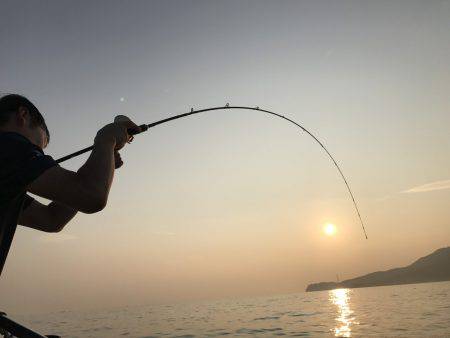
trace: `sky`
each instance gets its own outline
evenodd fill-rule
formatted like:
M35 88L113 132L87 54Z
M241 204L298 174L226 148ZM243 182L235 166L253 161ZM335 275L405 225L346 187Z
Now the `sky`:
M27 95L44 114L51 133L51 142L45 152L57 158L91 144L98 129L124 113L139 125L191 110L227 104L257 106L288 116L314 132L341 164L361 209L369 238L365 240L352 203L338 172L321 148L308 136L285 121L257 112L240 110L213 112L161 125L138 137L121 152L125 165L117 172L106 209L94 215L79 214L60 234L46 234L19 226L0 283L1 310L18 314L115 307L303 292L307 283L349 278L365 273L409 264L418 258L450 244L450 95L450 1L208 1L3 1L0 25L0 91ZM88 158L84 156L63 164L74 171ZM325 236L323 226L330 222L338 228L335 236Z

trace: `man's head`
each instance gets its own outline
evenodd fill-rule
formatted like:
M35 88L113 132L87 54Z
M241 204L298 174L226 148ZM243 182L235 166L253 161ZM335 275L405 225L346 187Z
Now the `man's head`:
M26 98L17 94L8 94L0 98L0 131L7 131L16 132L26 137L34 144L38 146L42 149L46 147L49 141L49 132L43 117L37 108Z

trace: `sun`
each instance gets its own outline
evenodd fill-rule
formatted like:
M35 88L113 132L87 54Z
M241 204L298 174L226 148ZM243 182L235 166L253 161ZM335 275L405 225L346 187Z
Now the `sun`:
M334 224L328 223L323 228L324 233L328 236L334 236L336 234L337 230L336 226Z

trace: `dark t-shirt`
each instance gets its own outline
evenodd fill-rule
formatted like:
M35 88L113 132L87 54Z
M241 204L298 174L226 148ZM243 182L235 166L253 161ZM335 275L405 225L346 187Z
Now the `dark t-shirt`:
M17 226L17 222L21 211L29 205L33 199L25 193L27 186L40 176L43 172L58 164L49 156L44 154L40 148L33 144L25 137L17 133L11 132L0 132L0 275L1 273Z

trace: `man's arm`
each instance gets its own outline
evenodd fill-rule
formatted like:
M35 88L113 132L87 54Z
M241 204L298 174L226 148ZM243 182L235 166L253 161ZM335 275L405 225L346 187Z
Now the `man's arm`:
M113 158L114 144L101 143L96 144L90 156L84 165L76 172L71 171L58 166L52 167L45 172L33 182L32 182L27 190L32 193L67 206L85 213L94 213L100 211L105 207L113 177L114 169L114 162Z
M60 232L64 227L76 214L77 210L63 205L56 202L52 202L48 205L45 205L33 199L30 204L21 214L18 221L18 224L36 229L41 231L50 232Z
M47 205L40 203L30 197L26 198L25 206L18 220L18 224L46 232L60 232L75 215L78 211L57 202L52 202ZM123 164L119 152L115 150L114 154L115 158L115 169L120 168Z
M85 164L76 172L71 171L57 166L50 168L30 184L27 190L35 194L81 212L88 213L93 213L102 210L106 205L113 178L115 166L115 151L121 149L130 138L126 130L130 128L138 128L132 121L125 121L118 123L113 123L106 126L99 131L95 140L94 148Z

